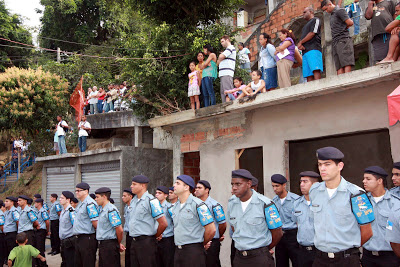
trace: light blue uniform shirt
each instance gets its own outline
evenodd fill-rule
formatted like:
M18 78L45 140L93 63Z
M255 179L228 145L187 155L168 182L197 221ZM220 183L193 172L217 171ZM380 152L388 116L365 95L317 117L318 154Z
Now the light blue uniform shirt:
M375 217L375 221L372 222L372 226L373 236L362 246L366 249L370 251L392 251L392 249L389 242L385 240L386 230L387 223L389 215L392 211L392 207L396 206L400 206L400 199L394 196L387 190L386 190L385 194L381 200L377 204L374 198L369 191L367 194L372 204L374 211Z
M45 221L48 220L49 220L49 216L47 212L43 206L40 210L38 210L37 214L38 220L39 226L40 224L40 229L42 229L47 230Z
M172 214L172 218L174 227L174 241L176 246L189 244L200 243L204 242L204 234L205 230L202 224L201 224L197 209L197 205L201 204L204 202L190 194L188 198L182 207L179 199L170 210ZM211 216L211 213L208 215Z
M73 236L73 219L75 211L71 205L68 205L67 208L62 210L60 215L59 232L59 236L61 240L68 238Z
M317 183L313 184L310 190L311 209L314 220L315 235L314 242L316 248L326 253L343 251L355 247L360 247L361 243L361 234L359 225L354 214L353 214L350 202L350 198L352 194L358 194L362 189L354 184L350 183L341 176L341 181L335 193L330 198L328 194L325 182Z
M55 200L54 204L53 202L50 208L50 220L58 220L59 218L58 211L59 213L62 209L62 207L57 200L56 202Z
M262 65L264 69L276 67L275 55L274 54L276 50L275 48L272 44L268 44L267 42L266 48L263 47L262 46L259 54Z
M98 219L98 206L96 202L88 195L84 200L83 202L80 202L76 208L75 213L76 214L75 219L73 226L73 231L74 235L85 234L91 234L95 233L95 229L92 224L92 221L97 221ZM90 219L89 213L90 215L89 208L87 207L92 207L92 213L94 217Z
M310 206L304 196L302 196L294 202L294 219L297 224L298 229L297 236L297 240L300 245L305 246L314 246L314 222L313 218L311 214Z
M166 215L163 214L163 213L153 218L152 213L150 202L154 197L147 190L139 200L136 194L131 201L130 207L132 207L132 211L130 212L129 225L129 235L132 237L136 237L144 235L151 236L155 235L157 231L155 227L156 220Z
M272 234L268 227L266 220L264 207L272 202L270 199L252 190L251 200L244 212L243 212L240 199L233 195L229 200L227 213L228 223L233 227L234 231L232 237L235 242L235 246L239 251L255 249L268 246L272 241Z
M121 218L117 209L112 203L108 202L101 210L99 215L98 222L98 226L96 230L96 239L99 240L108 240L117 239L116 231L115 228L121 225L122 225L122 223Z
M386 227L385 239L388 242L400 244L400 204L396 203L392 208L392 210L389 215L388 220Z
M173 206L169 203L169 202L165 200L161 205L163 209L163 211L165 215L168 225L166 229L164 231L162 235L164 237L170 237L174 235L174 228L172 218L169 213L168 209Z
M3 225L4 228L5 220L5 216L4 212L0 210L0 225ZM0 233L4 233L1 231L0 229Z
M276 195L273 199L273 203L274 202L279 212L283 225L282 230L287 230L296 229L297 227L293 214L294 202L301 197L289 191L282 205L281 202L280 198Z
M225 220L222 221L218 223L215 218L213 211L213 206L215 206L219 204L218 202L209 196L204 202L208 207L213 217L216 229L216 233L214 237L215 238L220 238L219 231L219 224L222 224L226 222Z
M124 210L124 215L125 221L124 226L123 228L124 232L129 233L129 223L130 213L132 209L130 205L125 205Z
M34 212L32 208L27 205L26 205L24 209L22 210L21 211L18 226L18 233L24 232L26 231L33 230L33 221L34 223L37 219L36 213ZM29 214L33 214L35 216L31 218Z
M400 186L396 187L390 189L390 193L400 198Z
M17 230L17 222L19 219L19 213L15 207L14 206L5 212L5 223L3 228L4 232L5 233L16 232Z

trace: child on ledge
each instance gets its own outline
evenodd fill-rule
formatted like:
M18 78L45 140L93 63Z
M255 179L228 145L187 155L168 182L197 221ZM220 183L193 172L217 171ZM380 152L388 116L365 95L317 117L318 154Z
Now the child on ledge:
M242 90L247 86L245 85L243 85L243 81L241 77L235 77L234 80L234 84L235 88L230 90L227 90L224 92L226 96L226 102L229 102L230 100L234 101L233 100L237 99L240 94L242 94Z

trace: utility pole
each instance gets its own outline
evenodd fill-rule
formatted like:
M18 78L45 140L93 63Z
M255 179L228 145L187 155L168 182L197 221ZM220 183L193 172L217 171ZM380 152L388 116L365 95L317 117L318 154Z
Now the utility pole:
M17 148L18 154L18 163L17 176L17 180L19 179L20 175L20 167L21 163L20 160L21 152L20 147Z
M61 61L61 56L60 55L61 51L59 47L57 47L57 63L60 63Z

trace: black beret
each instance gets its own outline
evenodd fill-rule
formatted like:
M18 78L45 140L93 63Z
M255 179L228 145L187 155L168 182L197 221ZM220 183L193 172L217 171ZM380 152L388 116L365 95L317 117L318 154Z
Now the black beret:
M88 195L93 199L97 198L96 197L94 193L92 193Z
M111 189L107 187L100 187L102 188L98 188L95 192L95 194L107 193L110 192L111 194Z
M27 204L31 205L33 203L33 199L31 198L30 197L27 201Z
M9 196L5 198L8 199L14 202L17 202L19 200L17 198L12 196Z
M385 178L388 176L388 173L382 168L378 166L369 166L371 167L367 167L364 171L364 173L367 173L377 175L382 177Z
M17 197L20 199L23 199L28 201L29 199L29 197L25 195L21 195Z
M62 195L67 199L73 199L74 198L74 194L72 192L68 191L62 191Z
M174 187L169 187L170 192L171 191L174 191Z
M308 177L317 178L321 178L321 176L317 173L313 171L304 171L300 173L299 176L302 177Z
M287 183L287 180L283 175L279 174L275 174L271 176L271 181L275 183L282 184L283 184Z
M122 191L130 194L133 196L133 194L130 188L126 188Z
M113 198L110 198L109 200L111 204L114 204L115 202Z
M193 178L187 175L181 175L177 177L177 179L182 181L188 185L191 189L195 188L195 184Z
M209 182L205 180L200 180L197 182L201 184L206 188L207 188L211 190L211 186Z
M253 178L252 181L252 185L250 186L257 186L259 182L257 178Z
M317 157L320 160L341 160L344 158L344 154L338 149L334 147L325 147L321 148L316 151Z
M399 169L400 171L400 162L396 162L393 164L393 168Z
M169 193L169 189L165 186L158 186L156 190L162 191L163 193L168 194Z
M50 197L57 198L58 198L58 195L54 193L50 195L52 196Z
M132 182L141 183L141 184L145 184L150 182L149 178L143 175L137 175L132 178Z
M232 173L232 178L242 178L246 179L251 180L254 178L255 178L248 170L244 169L239 169L237 170L233 170Z
M43 205L43 199L42 198L38 198L34 201L37 203L42 203Z
M76 186L76 188L82 189L85 190L89 190L90 188L90 187L87 183L81 182L82 183L78 183Z
M71 201L75 203L78 203L79 202L77 198L76 197L72 197L74 198L71 198Z
M41 198L41 194L34 194L34 197L37 198Z

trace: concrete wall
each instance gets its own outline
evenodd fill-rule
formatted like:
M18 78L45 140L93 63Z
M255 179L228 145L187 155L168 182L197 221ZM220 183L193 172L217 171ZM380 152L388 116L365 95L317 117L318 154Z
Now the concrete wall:
M132 111L121 111L117 112L112 112L99 114L89 115L87 116L87 120L91 125L93 129L110 129L130 127L139 126L144 126L148 125L135 116L134 116Z

